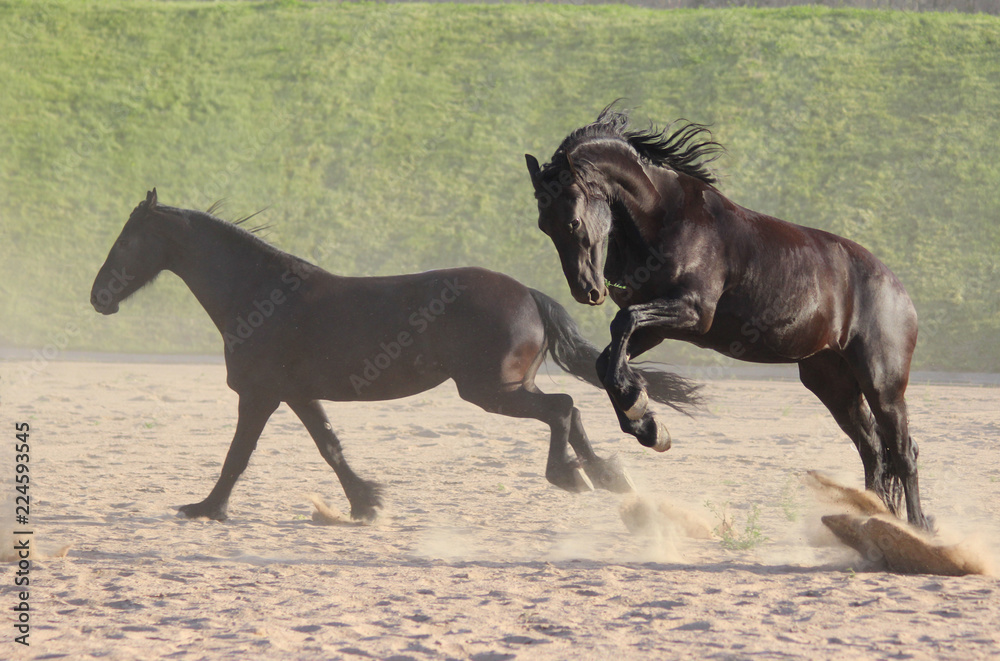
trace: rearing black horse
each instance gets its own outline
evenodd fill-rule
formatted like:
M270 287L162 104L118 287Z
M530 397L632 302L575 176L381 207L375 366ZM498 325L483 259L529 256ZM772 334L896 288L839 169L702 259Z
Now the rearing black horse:
M552 429L545 477L568 492L592 488L580 470L598 487L619 492L631 490L630 479L616 462L599 458L591 447L570 395L542 393L534 384L535 373L548 353L561 368L601 388L592 367L599 351L581 336L575 323L557 302L506 275L478 268L461 268L387 277L359 278L337 276L265 243L251 233L207 213L158 205L155 189L134 210L94 281L90 299L97 312L114 314L124 300L167 269L182 278L215 323L226 345L227 384L239 395L239 416L236 431L215 487L203 501L179 508L184 516L225 519L231 490L246 467L266 422L282 401L287 403L303 423L342 484L354 519L371 520L382 502L377 484L358 477L350 468L319 400L370 401L393 399L419 393L453 378L461 397L489 412L543 421ZM683 379L667 372L649 372L652 398L677 408L696 401L693 388ZM567 443L577 453L570 458Z
M904 396L917 334L917 314L901 283L886 266L860 245L829 233L789 223L736 205L714 188L715 180L705 166L722 151L703 125L687 123L662 131L629 129L627 115L611 105L593 123L571 132L543 169L532 155L525 155L539 209L539 227L555 244L572 294L581 304L600 305L608 294L620 308L611 325L611 343L597 360L597 368L624 430L644 445L665 451L670 438L648 410L644 383L627 362L668 338L683 340L741 360L766 363L798 363L801 382L820 399L858 449L864 466L866 487L875 491L894 513L899 511L901 482L909 522L925 529L929 525L920 506L917 470L917 448L909 434Z

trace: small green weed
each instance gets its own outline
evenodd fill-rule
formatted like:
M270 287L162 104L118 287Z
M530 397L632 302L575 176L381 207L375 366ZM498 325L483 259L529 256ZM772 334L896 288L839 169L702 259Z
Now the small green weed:
M721 523L713 530L720 539L720 543L723 548L733 551L740 551L753 549L768 541L768 537L763 532L759 525L760 510L758 505L754 504L747 516L741 531L737 530L736 521L729 512L729 503L727 502L718 507L710 501L706 501L705 505L716 517Z
M798 520L799 516L799 506L794 494L791 479L782 486L781 499L779 503L787 521L794 522Z

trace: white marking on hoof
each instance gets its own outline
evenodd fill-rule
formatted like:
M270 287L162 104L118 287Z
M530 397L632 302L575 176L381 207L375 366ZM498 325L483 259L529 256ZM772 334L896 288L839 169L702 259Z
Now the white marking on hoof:
M668 428L662 423L658 423L657 428L657 438L653 448L656 452L664 452L670 449L671 445L671 438Z
M625 412L625 416L632 421L636 421L642 419L646 412L648 407L648 397L646 391L640 390L638 399L632 407Z
M637 491L636 486L634 482L628 472L622 469L621 475L624 479L624 481L628 488L628 492L633 492L633 493Z
M592 482L582 469L576 467L575 472L575 476L579 492L590 492L596 490Z

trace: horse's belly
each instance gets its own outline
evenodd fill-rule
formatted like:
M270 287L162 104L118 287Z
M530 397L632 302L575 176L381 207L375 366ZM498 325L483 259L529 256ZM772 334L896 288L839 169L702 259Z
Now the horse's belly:
M808 328L775 325L763 326L751 321L717 318L707 333L703 334L686 333L671 334L670 339L679 339L742 361L760 363L790 363L802 360L827 347L827 343L823 337Z
M310 369L308 378L301 380L312 398L334 401L378 401L402 398L420 393L435 387L445 381L449 377L432 365L424 365L408 356L392 351L390 346L390 351L379 351L350 360L336 369L330 369L320 373Z
M282 401L321 399L331 401L377 401L402 398L426 391L444 382L448 377L437 365L425 363L423 354L414 355L391 343L382 343L369 351L314 353L277 360L272 356L261 356L259 360L244 360L235 364L230 360L228 380L231 387L238 392L266 392ZM252 370L245 369L248 364L254 366Z
M777 352L766 346L742 336L727 337L718 337L710 334L702 335L685 334L668 338L685 341L702 348L713 350L728 357L747 362L764 363L784 363L795 362L801 359Z

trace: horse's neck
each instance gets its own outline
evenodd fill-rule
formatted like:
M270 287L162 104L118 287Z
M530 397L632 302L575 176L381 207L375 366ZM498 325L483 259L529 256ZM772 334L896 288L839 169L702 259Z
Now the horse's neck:
M626 234L636 233L645 243L654 242L658 229L660 220L659 216L660 198L647 195L641 196L635 194L635 186L627 186L618 184L612 197L612 225ZM644 187L649 180L641 182Z
M700 201L704 190L712 187L684 174L663 166L648 166L641 169L644 176L642 183L650 185L656 194L646 194L645 201L655 201L652 206L630 193L635 187L619 187L621 208L628 213L615 215L615 219L619 224L629 222L647 243L652 243L656 241L664 225L674 222L683 215L685 205L691 203L691 197L697 197Z
M221 332L241 314L246 314L262 291L280 280L280 270L275 255L249 237L245 237L203 219L191 225L186 236L178 243L175 258L170 269L184 281Z

